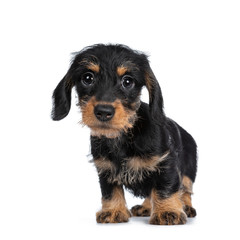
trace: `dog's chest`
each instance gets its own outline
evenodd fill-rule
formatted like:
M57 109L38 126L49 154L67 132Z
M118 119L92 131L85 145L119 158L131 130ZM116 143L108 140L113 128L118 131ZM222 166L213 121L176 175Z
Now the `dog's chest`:
M146 158L136 157L138 156L123 159L116 162L110 160L106 158L99 158L94 160L95 165L97 168L99 175L102 175L106 177L108 182L111 183L123 184L127 186L130 186L138 183L142 183L146 178L150 178L152 174L156 173L160 173L161 170L160 163L166 159L169 153L167 152L161 156L158 155Z

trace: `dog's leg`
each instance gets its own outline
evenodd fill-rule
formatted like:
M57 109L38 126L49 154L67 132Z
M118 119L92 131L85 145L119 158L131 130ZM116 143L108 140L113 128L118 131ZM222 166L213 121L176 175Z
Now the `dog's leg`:
M181 200L181 192L179 191L170 195L169 197L165 198L161 197L158 192L157 190L153 189L151 195L151 199L153 207L152 212L150 219L150 224L161 225L168 225L185 224L186 222L186 215L184 211L183 210L183 204Z
M124 196L124 192L122 186L116 185L118 186L113 186L112 193L110 197L111 198L105 198L103 195L102 200L102 210L98 212L97 211L96 218L97 222L100 223L116 223L127 222L129 218L131 215L126 206L126 202Z
M192 181L186 176L184 176L182 180L182 185L183 187L182 194L181 198L183 203L184 203L184 210L188 217L195 217L196 215L196 211L192 206L191 198L192 190Z
M133 216L150 216L151 212L151 206L152 208L151 203L149 196L148 198L146 198L142 204L143 205L137 205L131 208L131 212Z

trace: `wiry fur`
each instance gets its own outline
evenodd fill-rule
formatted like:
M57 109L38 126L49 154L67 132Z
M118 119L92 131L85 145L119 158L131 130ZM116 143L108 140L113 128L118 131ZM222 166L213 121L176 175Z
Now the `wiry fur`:
M107 172L111 172L111 173L108 177L108 182L111 183L116 183L120 185L123 183L124 184L133 184L135 183L144 181L145 178L150 175L154 172L158 172L160 175L160 171L165 170L159 167L160 163L167 159L169 152L168 152L161 156L155 156L151 158L147 158L147 159L136 157L124 159L126 160L122 162L120 172L111 161L105 158L95 159L94 162L98 171L98 174L101 175L105 174Z
M76 54L68 71L53 93L53 107L52 116L53 120L60 120L68 114L71 104L71 88L75 86L79 99L79 103L82 113L82 124L87 125L91 130L91 153L98 172L102 195L103 209L97 213L97 222L105 223L110 222L126 222L130 216L125 204L123 186L131 191L134 195L146 198L142 206L138 205L132 208L132 214L145 216L151 214L150 224L185 224L186 216L194 217L196 212L191 203L192 185L196 178L197 155L197 147L193 137L175 122L165 116L163 109L163 99L159 84L151 69L146 55L140 52L134 51L124 45L104 45L100 44L89 47ZM145 85L149 92L149 105L140 101L141 88Z

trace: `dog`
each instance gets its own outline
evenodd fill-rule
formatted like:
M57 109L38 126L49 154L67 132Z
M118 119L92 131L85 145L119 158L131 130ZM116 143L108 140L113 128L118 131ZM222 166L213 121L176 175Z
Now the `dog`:
M131 216L150 216L148 223L158 225L170 225L185 224L188 217L196 217L196 211L191 204L192 186L195 180L197 168L197 146L192 136L175 122L165 116L163 105L163 99L160 86L151 68L147 57L144 53L133 50L124 45L105 44L98 44L83 49L75 55L68 71L53 92L53 101L52 120L60 120L67 116L70 110L72 88L75 87L78 97L78 104L82 113L81 123L89 127L91 131L91 153L98 173L102 196L102 209L96 213L96 222L101 223L116 223L127 222ZM137 205L128 210L124 196L123 186L136 196L144 198L142 205ZM141 90L145 86L149 93L149 104L140 101Z

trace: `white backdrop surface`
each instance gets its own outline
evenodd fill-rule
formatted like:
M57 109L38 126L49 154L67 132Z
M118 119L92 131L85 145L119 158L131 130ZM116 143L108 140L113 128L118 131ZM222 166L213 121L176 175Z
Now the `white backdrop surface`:
M225 237L239 240L239 179L240 159L239 155L240 117L239 109L240 53L240 1L204 1L140 1L109 1L105 0L79 1L13 1L0 2L0 87L0 142L0 239L92 239L96 237L100 239L139 239L162 238L195 239ZM132 218L128 224L100 225L95 222L95 212L99 210L101 203L101 196L96 171L90 162L89 130L79 124L81 117L74 94L72 108L68 117L58 123L50 120L52 91L67 71L72 53L94 43L121 43L149 54L152 68L162 88L166 114L188 130L195 138L199 147L199 161L197 178L194 187L193 203L197 210L198 215L183 226L152 226L147 224L148 218ZM125 193L129 208L143 201ZM147 93L143 90L142 99L147 100Z

